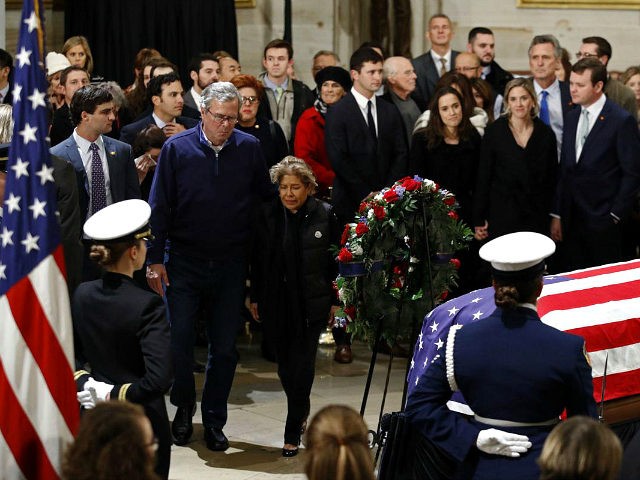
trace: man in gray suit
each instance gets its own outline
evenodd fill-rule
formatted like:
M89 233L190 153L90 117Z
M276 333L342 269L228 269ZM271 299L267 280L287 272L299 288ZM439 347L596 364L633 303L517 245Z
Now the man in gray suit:
M184 105L194 109L200 112L200 100L202 91L209 85L219 80L220 67L218 62L212 54L202 53L191 59L188 67L189 75L193 82L192 88L184 94Z
M418 105L423 111L427 109L430 100L435 90L435 86L442 75L452 69L455 62L455 58L459 52L451 49L451 41L453 37L453 31L450 19L447 15L439 13L433 15L429 21L429 28L425 35L431 44L431 49L424 54L419 56L412 61L417 77L417 82L416 89L413 95L414 99Z
M70 107L71 115L75 128L71 136L51 149L51 153L70 162L75 169L78 188L81 217L83 222L97 211L113 203L132 198L140 198L138 178L130 146L104 135L110 132L115 119L113 98L110 92L104 88L96 85L88 85L80 89L74 94ZM88 247L85 252L85 259L83 273L83 280L93 279L99 274L88 259Z

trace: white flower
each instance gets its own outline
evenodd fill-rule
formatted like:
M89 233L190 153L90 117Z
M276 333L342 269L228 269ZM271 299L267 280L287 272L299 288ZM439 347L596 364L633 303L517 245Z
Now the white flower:
M379 193L374 196L374 200L379 201L383 200L383 193L381 192Z
M338 291L338 297L341 302L343 302L345 301L344 288L340 288Z
M356 244L351 250L352 254L356 256L360 256L363 255L363 249L360 244Z
M411 256L409 262L412 263L419 263L420 261L420 259L416 257Z
M367 213L367 218L370 220L374 218L375 216L375 214L373 210L371 209L369 209Z

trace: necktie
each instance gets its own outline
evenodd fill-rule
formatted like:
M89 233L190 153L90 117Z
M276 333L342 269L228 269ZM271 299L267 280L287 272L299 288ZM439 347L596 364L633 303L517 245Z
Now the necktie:
M578 142L580 142L580 147L582 147L587 139L587 135L589 135L589 110L583 108L582 113L582 122L580 125L580 130L578 133Z
M542 97L540 101L540 108L539 117L546 125L550 126L550 118L549 107L547 98L549 94L545 89L541 93Z
M282 95L284 91L282 87L278 86L277 88L276 86L276 101L279 102Z
M90 148L92 153L91 166L91 215L95 214L98 211L106 207L106 195L105 180L102 163L98 151L98 147L95 143L91 143Z
M440 72L439 73L441 78L447 71L447 69L446 65L447 61L446 58L442 57L439 60L441 64Z
M370 99L367 103L367 121L369 130L371 135L374 140L377 140L377 135L374 121L372 113L372 103Z

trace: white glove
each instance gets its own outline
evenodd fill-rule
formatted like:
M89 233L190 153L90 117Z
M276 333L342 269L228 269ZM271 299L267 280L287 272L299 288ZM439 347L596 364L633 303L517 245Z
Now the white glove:
M486 453L496 455L501 455L509 457L519 457L521 453L525 453L532 445L527 436L515 434L495 429L486 429L479 432L476 443L478 449Z
M113 389L113 385L102 382L96 381L91 377L84 383L84 390L90 392L93 398L94 402L109 400L110 393Z
M77 399L81 406L87 409L91 409L95 407L95 401L91 392L85 390L81 390L83 391L77 392Z

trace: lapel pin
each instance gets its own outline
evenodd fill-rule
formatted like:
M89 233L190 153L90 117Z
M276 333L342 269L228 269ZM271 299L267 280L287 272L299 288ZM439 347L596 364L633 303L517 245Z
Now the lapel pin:
M110 155L115 156L116 152L114 151L110 151L110 153L109 151Z

